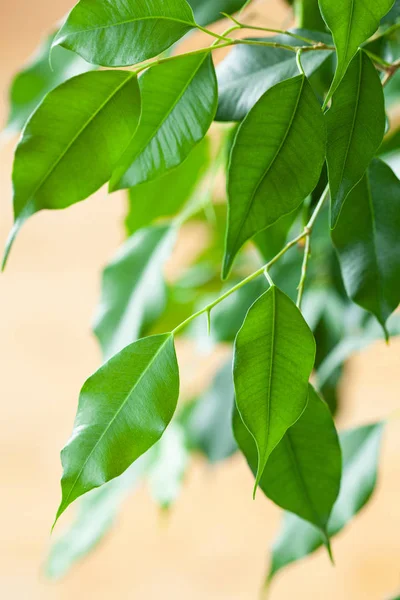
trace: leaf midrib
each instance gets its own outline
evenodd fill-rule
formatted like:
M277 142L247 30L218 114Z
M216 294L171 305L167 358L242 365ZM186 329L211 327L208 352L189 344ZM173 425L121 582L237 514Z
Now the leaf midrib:
M151 15L149 16L139 17L126 20L118 22L94 27L77 30L71 32L67 32L63 33L62 29L60 30L58 38L62 41L67 38L71 36L78 35L82 33L92 32L105 29L109 29L111 28L134 23L138 21L155 20L162 20L171 21L184 24L193 27L196 25L194 21L187 21L173 17L169 17L164 15L160 16L156 15ZM57 38L54 42L60 43ZM67 30L68 23L66 23L66 28Z
M170 340L171 335L168 335L151 359L143 371L130 389L125 399L120 406L89 453L80 470L66 498L61 505L67 507L69 499L84 469L98 446L106 435L110 428L126 405L134 390L139 384L166 345Z

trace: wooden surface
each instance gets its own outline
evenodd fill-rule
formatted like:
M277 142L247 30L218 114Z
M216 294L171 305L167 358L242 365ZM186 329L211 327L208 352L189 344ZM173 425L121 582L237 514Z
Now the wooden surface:
M258 590L268 559L268 549L279 524L279 511L260 495L252 502L252 480L240 457L212 470L199 461L189 473L183 494L167 522L161 519L146 490L141 490L126 503L114 531L96 551L61 582L47 582L40 569L49 543L49 531L59 498L59 451L70 433L81 383L99 364L99 353L90 332L90 321L98 294L100 270L122 239L123 198L107 196L103 189L93 198L61 213L39 213L24 226L14 246L6 274L0 277L1 413L0 457L1 486L0 503L0 597L9 600L108 600L112 598L120 600L250 600L258 598ZM400 468L400 421L395 421L387 427L378 492L368 509L334 543L337 568L332 568L323 552L283 573L272 588L271 599L384 600L400 583ZM399 382L400 342L393 341L388 349L382 342L353 359L342 385L347 407L341 419L344 426L364 423L387 415L400 405ZM5 118L5 90L12 74L34 49L41 34L71 6L69 0L16 0L4 2L1 9L0 32L0 117ZM0 171L1 208L0 245L4 244L11 222L11 193L10 176L13 141L1 150ZM180 352L185 391L205 377L199 357L193 356ZM266 15L265 24L281 25L285 17L283 8L268 0L260 3ZM174 264L188 253L191 234L182 240Z

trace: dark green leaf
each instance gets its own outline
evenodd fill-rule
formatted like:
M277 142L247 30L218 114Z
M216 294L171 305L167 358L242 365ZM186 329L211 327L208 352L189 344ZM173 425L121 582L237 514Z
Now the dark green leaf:
M143 108L138 130L115 170L110 182L110 191L130 187L157 177L183 162L197 143L206 135L215 114L217 101L217 87L215 73L210 53L206 52L198 55L183 55L149 70L139 79Z
M273 285L269 290L258 299L249 310L243 325L236 338L234 350L234 381L237 407L243 422L254 439L257 447L257 472L255 488L259 484L269 457L286 432L299 418L306 406L308 394L308 380L314 364L315 352L315 344L313 336L298 309L287 296Z
M207 458L210 463L214 463L224 460L233 454L237 448L232 432L231 415L234 398L234 394L231 361L229 360L217 373L210 387L191 407L185 423L185 427L190 445L194 449L201 451Z
M361 49L353 59L344 78L333 97L332 106L327 115L328 142L327 147L327 159L331 197L331 227L335 226L341 210L347 197L350 192L363 176L368 166L382 142L385 128L385 115L383 91L379 77L373 65L367 55Z
M223 12L229 14L235 13L243 7L247 0L188 0L189 3L193 10L196 22L203 26L210 24L219 19L224 17L220 14Z
M162 269L169 257L176 237L175 229L167 225L146 228L138 231L127 240L103 272L102 293L93 328L102 348L103 356L107 359L143 335L147 329L164 310L166 301L165 283L162 277Z
M77 53L90 63L112 67L132 65L156 56L168 48L195 26L193 13L186 0L112 0L80 0L70 13L65 23L56 36L53 45L60 45Z
M5 261L15 236L25 220L40 209L59 209L67 207L86 198L97 190L110 178L112 170L132 138L138 123L140 112L140 98L136 75L120 71L102 71L82 74L67 81L49 93L28 122L16 151L13 172L14 202L14 213L15 223L7 244Z
M243 119L264 93L278 83L298 75L298 69L295 54L281 48L244 45L237 45L217 67L217 74L219 95L216 119L222 121L238 121ZM332 53L328 51L319 51L317 52L305 52L302 57L302 65L308 77L317 70ZM265 40L294 45L308 45L292 37L286 36L267 37ZM304 30L292 30L304 37L317 35L317 39L331 44L330 36Z
M272 452L267 462L259 484L264 493L279 506L295 514L316 526L321 532L328 546L327 526L331 511L339 492L341 476L341 451L337 434L329 409L310 385L307 406L299 419L287 432ZM251 469L255 472L257 463L257 452L254 441L236 411L233 421L234 433L239 446L246 458Z
M62 48L55 49L52 58L52 65L49 64L49 54L54 35L54 33L44 40L35 54L20 72L16 74L11 84L9 96L10 111L7 122L6 131L12 133L21 130L30 116L41 102L46 94L67 79L95 68L75 54Z
M209 164L210 158L209 140L205 137L190 153L187 159L179 166L159 178L129 189L129 211L125 221L127 231L129 235L141 228L149 225L160 218L174 216L187 202L195 191Z
M362 180L351 193L341 212L336 228L332 232L332 238L338 252L344 283L349 297L365 309L374 314L384 328L388 318L400 303L400 182L389 166L380 160L375 158Z
M238 131L232 151L228 179L228 190L229 202L227 239L223 270L223 277L227 276L237 253L246 241L275 222L282 216L291 212L301 203L317 184L325 158L326 133L323 115L317 100L305 76L298 76L275 85L260 98L243 122Z
M392 25L396 23L400 20L400 1L396 0L394 4L392 9L383 17L381 21L381 25Z
M383 425L379 423L340 433L340 440L343 456L343 472L340 493L334 507L328 527L328 532L331 538L341 531L347 524L365 505L369 500L375 488L377 476L379 454L383 430ZM283 527L272 549L272 562L270 570L269 579L273 578L279 570L293 562L301 559L313 552L323 544L323 540L318 529L291 513L285 514Z
M340 83L347 69L359 46L369 38L378 29L380 21L393 5L395 0L319 0L320 8L324 19L333 36L337 52L338 64L329 95L332 95Z
M168 425L175 411L179 392L179 372L175 354L173 337L170 333L137 340L112 358L87 380L82 389L73 434L61 454L63 467L62 488L62 500L56 516L56 520L76 498L120 475L140 456L156 443Z

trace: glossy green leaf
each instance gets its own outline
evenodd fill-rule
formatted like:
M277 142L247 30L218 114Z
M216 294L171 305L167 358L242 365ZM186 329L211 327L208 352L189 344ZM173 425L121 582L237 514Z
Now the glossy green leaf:
M54 33L46 38L29 61L15 76L10 87L9 98L10 110L6 126L6 132L13 133L21 130L30 116L40 103L48 92L69 78L96 68L75 54L63 48L58 48L54 50L51 67L49 61L49 54L54 35Z
M166 303L166 293L162 270L171 253L176 237L176 230L168 225L151 227L139 230L127 240L103 272L101 298L97 311L93 328L102 348L103 356L107 359L143 335L146 330L163 311Z
M69 80L49 93L28 122L16 151L13 172L14 202L14 215L15 223L7 244L5 260L18 230L26 219L39 210L65 208L88 197L98 189L110 178L113 168L135 133L140 113L140 96L136 77L133 73L113 71L102 71L85 73Z
M163 509L167 509L175 502L179 495L189 462L189 452L186 439L185 431L179 423L172 422L169 427L161 439L154 448L153 452L152 461L147 476L150 486L150 490L153 497Z
M93 490L81 499L77 516L70 526L52 544L46 564L46 572L49 577L57 579L64 576L74 564L88 554L106 535L115 523L120 509L124 501L137 487L144 473L149 457L145 455L132 465L123 475L109 482L100 488Z
M56 520L76 498L122 474L134 461L156 443L168 425L175 411L179 393L179 372L175 354L173 337L170 333L141 339L128 346L112 358L87 380L82 389L73 434L62 452L63 476L61 481L62 497Z
M222 13L232 14L238 11L243 7L247 0L187 0L193 10L196 22L203 26L214 22L222 18L223 18Z
M255 487L259 484L269 457L286 432L299 418L306 406L308 394L308 381L314 364L315 352L315 344L313 336L300 312L290 299L273 285L250 308L236 339L234 349L234 382L237 407L243 422L254 439L257 449L257 471Z
M341 477L341 451L337 434L329 408L320 398L313 388L309 386L308 402L305 410L299 419L287 432L272 452L267 462L259 484L264 493L279 506L295 514L316 526L321 532L327 545L329 546L327 526L331 511L339 493ZM255 472L257 463L257 453L254 441L236 411L233 421L235 437L242 452L245 456L251 469Z
M193 13L186 0L111 0L80 0L72 10L65 23L57 34L53 45L60 45L77 53L90 63L112 67L133 65L151 58L163 52L195 26Z
M210 53L206 52L198 55L184 55L148 70L139 80L143 109L138 130L115 170L110 182L110 191L134 186L152 179L181 164L187 157L196 144L206 135L215 114L217 99L217 87L215 73Z
M348 295L358 304L375 315L384 328L387 319L400 303L400 182L388 165L376 158L371 164L365 176L350 195L342 210L336 227L332 232L332 238L338 252L344 282Z
M244 120L237 133L231 155L228 178L228 227L223 269L223 277L227 277L237 253L246 241L275 222L281 217L293 211L317 185L325 158L326 133L324 119L318 102L305 76L298 76L276 85L265 93L258 101Z
M281 48L245 45L239 45L234 47L228 55L217 67L217 75L219 95L216 119L222 121L237 121L242 120L266 91L278 83L298 75L298 69L295 54ZM308 77L315 72L327 59L333 53L329 51L319 51L317 52L305 52L302 56L302 65ZM276 36L262 39L290 45L308 45L290 36ZM327 44L332 43L330 36L304 30L292 30L300 35L305 36L316 37Z
M296 19L300 27L304 27L313 30L325 31L325 25L320 12L318 0L294 0L294 8Z
M347 431L340 434L340 440L343 457L343 472L340 492L332 513L328 527L328 532L331 538L341 531L364 506L369 500L375 488L377 477L379 455L383 430L383 424L379 423ZM273 578L279 570L292 563L303 558L322 546L323 540L318 529L291 513L286 513L284 519L283 528L273 546L269 579Z
M337 88L345 74L347 69L359 46L364 42L378 29L380 21L393 5L395 0L339 0L319 0L320 8L324 19L333 36L337 52L337 67L330 91L329 96L331 96Z
M368 57L363 51L359 51L351 62L346 74L332 99L332 106L327 115L328 142L327 147L327 159L331 197L331 227L335 226L341 210L349 193L363 176L368 166L382 142L385 128L385 117L384 100L382 86L376 70Z
M187 159L179 166L159 178L129 189L129 211L125 221L126 228L129 235L141 228L146 227L161 218L175 216L191 198L195 192L209 164L210 158L209 140L205 137L190 153Z
M228 360L217 373L211 385L206 391L190 408L189 413L185 421L185 428L191 448L199 451L204 454L210 463L215 463L226 459L236 451L237 446L232 433L231 416L234 399L234 393L231 360Z

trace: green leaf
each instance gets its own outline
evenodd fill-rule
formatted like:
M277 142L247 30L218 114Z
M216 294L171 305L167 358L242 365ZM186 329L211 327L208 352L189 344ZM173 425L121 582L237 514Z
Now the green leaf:
M216 119L220 121L237 121L242 120L266 91L278 83L298 75L298 70L295 54L281 48L244 45L239 45L234 47L228 55L216 68L219 93L218 107ZM313 73L332 55L332 51L320 51L316 52L304 52L302 56L302 65L308 77ZM277 36L260 39L293 45L309 45L289 36ZM304 36L316 37L320 40L328 44L332 42L330 36L304 30L294 30L292 31Z
M203 26L207 25L223 18L221 13L232 14L240 10L245 4L247 0L188 0L189 3L193 10L196 22Z
M138 231L127 240L103 272L101 299L97 311L93 328L102 348L103 356L107 359L146 333L146 329L158 318L165 308L166 300L165 284L162 275L162 270L171 253L176 237L176 230L168 225L145 228Z
M234 393L231 360L228 360L217 373L211 385L203 395L189 407L189 413L185 421L185 429L191 448L202 452L210 463L214 463L224 460L232 455L238 449L232 433L231 414L234 401Z
M375 68L366 54L360 50L353 59L341 83L333 97L331 109L327 112L327 128L328 132L327 159L331 197L331 227L335 226L344 203L348 195L363 176L368 166L382 142L385 128L385 113L383 92L381 83Z
M109 482L100 488L93 490L81 499L77 516L68 529L59 536L52 545L46 564L46 572L49 577L57 579L64 576L74 564L88 554L105 536L110 530L114 524L124 500L132 493L139 484L148 461L148 454L133 464L123 475Z
M163 217L170 217L176 215L192 196L203 176L209 164L210 158L209 140L205 137L190 153L187 159L179 166L159 178L129 189L129 211L125 221L126 228L129 235Z
M81 392L77 414L72 435L62 452L63 476L61 480L62 498L55 521L76 498L122 474L134 461L156 443L168 425L175 411L179 393L179 372L175 354L173 337L170 333L141 339L128 346L102 366L84 385Z
M151 58L163 52L195 26L193 13L186 0L112 0L80 0L72 10L65 23L57 34L53 46L60 45L77 53L90 63L113 67L133 65Z
M377 481L378 462L383 430L383 423L377 423L341 433L340 440L343 457L343 472L340 493L334 507L328 527L328 532L331 538L341 531L356 514L362 509L372 496ZM286 513L284 519L283 527L272 549L272 561L269 575L269 579L273 578L278 571L291 563L301 559L313 552L323 544L323 540L318 529L291 513Z
M139 80L143 109L138 130L115 170L110 182L110 191L134 186L159 176L182 163L194 147L206 134L215 115L217 100L217 88L215 72L209 51L198 55L184 55L154 67L146 72Z
M132 138L138 123L140 112L140 98L136 75L126 72L102 71L82 74L67 81L49 93L27 123L15 154L13 174L15 224L8 240L4 259L5 263L13 241L23 222L33 214L43 209L58 209L65 208L86 198L97 190L110 178L113 168Z
M13 133L22 129L29 117L34 111L48 92L69 78L96 68L85 61L77 55L62 48L55 49L52 58L52 65L49 64L49 54L52 42L55 34L52 34L45 39L29 62L14 77L10 88L9 97L10 111L6 126L6 133Z
M234 380L237 408L244 424L254 439L257 449L257 471L255 489L259 484L269 457L288 429L299 419L307 404L308 390L308 381L314 364L315 352L315 344L313 336L300 312L290 299L273 285L250 308L236 339L234 349Z
M325 158L326 135L324 118L318 102L305 76L298 76L276 85L265 93L255 105L244 120L237 133L231 155L228 179L228 223L226 247L223 269L223 277L227 277L237 253L246 241L275 222L281 217L293 211L317 185Z
M338 252L343 278L347 293L351 299L374 315L385 329L387 319L400 303L400 182L389 166L376 158L371 164L365 176L350 195L342 210L336 227L332 232L332 238Z
M328 547L329 543L327 527L331 511L339 493L341 477L341 451L335 426L329 409L310 385L307 406L300 418L287 432L272 452L267 462L259 484L264 493L279 506L295 514L316 526L321 532ZM235 437L241 450L245 456L251 469L255 472L257 463L257 451L253 440L236 410L233 421Z
M325 24L322 18L320 13L318 0L294 0L294 7L296 19L300 26L314 30L325 31Z
M337 51L337 67L328 97L334 93L344 76L347 69L359 46L375 33L379 26L381 20L394 4L394 0L319 0L320 9L323 17L329 29L332 33Z
M381 25L392 25L396 23L400 20L400 1L396 0L394 4L392 9L383 17L381 21Z

